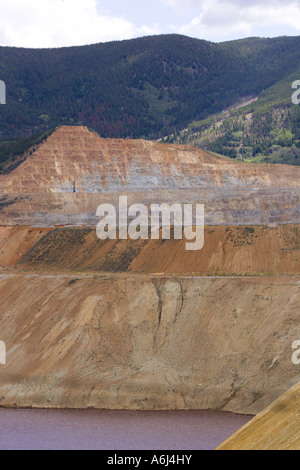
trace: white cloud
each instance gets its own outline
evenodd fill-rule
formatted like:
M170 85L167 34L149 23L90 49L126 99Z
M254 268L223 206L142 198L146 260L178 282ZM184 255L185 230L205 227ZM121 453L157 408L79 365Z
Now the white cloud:
M213 40L218 40L235 37L241 37L248 36L258 29L262 31L266 28L276 29L276 27L284 26L300 32L300 0L286 0L284 3L279 0L190 0L189 3L201 7L199 14L195 17L187 24L183 25L177 29L180 33L197 37L205 38ZM179 3L177 0L168 0L176 9Z
M111 5L117 13L113 15L107 11L97 9L97 4L109 6L109 1L90 0L0 0L0 45L31 47L55 47L86 44L133 38L146 35L174 32L205 39L217 41L255 35L299 34L300 28L300 0L155 0L151 3L138 0L127 0L128 4L122 0L112 0ZM154 10L160 27L151 23L148 17L154 18ZM136 23L144 23L138 27ZM132 20L127 19L129 15Z
M220 0L224 3L235 5L242 9L246 7L253 6L261 5L265 6L283 4L281 3L290 4L300 4L300 0L285 0L283 3L282 0ZM165 0L165 3L175 8L181 9L194 8L201 8L208 2L205 0Z
M165 0L165 3L179 10L185 9L191 7L201 7L203 3L203 0Z
M139 36L160 33L158 27L149 25L138 27L123 17L113 17L108 12L100 13L97 9L97 0L25 0L11 0L0 3L0 45L4 45L24 47L55 47L88 44L120 39L127 39Z

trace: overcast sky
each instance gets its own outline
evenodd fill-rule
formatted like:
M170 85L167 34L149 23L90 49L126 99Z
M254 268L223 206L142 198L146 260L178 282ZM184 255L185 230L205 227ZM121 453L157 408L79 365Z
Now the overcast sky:
M5 46L32 47L56 47L87 44L132 38L148 35L167 33L178 33L217 42L252 36L273 37L283 35L300 35L300 0L0 0L0 45Z

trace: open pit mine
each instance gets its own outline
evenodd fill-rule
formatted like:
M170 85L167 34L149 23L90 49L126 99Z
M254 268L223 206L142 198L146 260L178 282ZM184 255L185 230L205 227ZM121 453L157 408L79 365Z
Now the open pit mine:
M83 127L60 127L23 162L9 174L0 176L0 339L6 345L6 363L0 366L0 405L10 407L125 409L138 410L219 410L245 414L258 414L299 383L299 366L292 363L293 345L300 337L300 168L282 165L250 165L219 158L192 146L170 145L147 141L103 139ZM185 240L99 240L96 235L97 207L102 203L116 204L120 195L126 195L130 204L175 203L199 203L205 205L205 242L202 251L185 251ZM269 426L276 428L273 408Z

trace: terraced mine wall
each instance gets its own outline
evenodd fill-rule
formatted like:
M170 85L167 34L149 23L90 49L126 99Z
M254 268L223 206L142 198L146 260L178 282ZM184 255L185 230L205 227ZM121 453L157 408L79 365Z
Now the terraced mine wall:
M45 227L57 225L79 225L95 226L99 220L96 216L97 207L104 202L118 207L118 196L127 195L129 204L140 203L147 205L158 203L197 203L205 205L205 225L236 225L291 224L300 222L300 168L283 165L250 165L223 160L195 147L181 145L172 145L140 140L102 139L96 134L83 127L71 127L63 126L55 131L38 149L10 174L0 176L0 225L29 225Z
M299 381L299 367L292 363L292 344L300 338L299 313L300 289L300 169L283 165L246 165L219 159L194 147L160 144L154 142L104 139L82 127L63 127L58 129L29 157L9 174L0 176L0 340L6 345L6 364L0 368L0 405L26 407L144 409L215 409L249 414L259 412ZM199 253L185 251L185 240L100 241L96 236L96 208L103 203L118 205L119 195L128 195L128 203L205 203L205 245Z
M111 204L118 209L119 201L119 196L127 196L129 205L139 203L147 205L165 203L170 205L180 203L205 204L205 226L224 225L275 225L300 223L300 189L289 189L283 188L275 189L267 188L263 189L259 188L245 189L238 188L232 189L219 188L204 190L161 191L157 186L150 191L126 192L123 187L121 192L105 193L43 193L39 194L33 193L24 194L16 193L1 196L1 186L0 189L0 225L26 225L40 227L67 226L67 225L95 227L99 221L96 212L99 205L104 204Z

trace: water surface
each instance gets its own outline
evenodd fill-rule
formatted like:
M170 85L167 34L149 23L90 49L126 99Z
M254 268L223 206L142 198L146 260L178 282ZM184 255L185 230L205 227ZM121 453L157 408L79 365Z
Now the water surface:
M0 450L18 449L25 450L69 450L79 449L86 450L93 449L108 450L212 450L249 421L251 417L211 411L164 412L80 410L32 410L0 409Z

